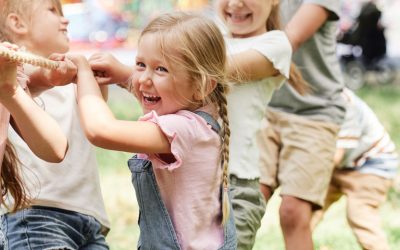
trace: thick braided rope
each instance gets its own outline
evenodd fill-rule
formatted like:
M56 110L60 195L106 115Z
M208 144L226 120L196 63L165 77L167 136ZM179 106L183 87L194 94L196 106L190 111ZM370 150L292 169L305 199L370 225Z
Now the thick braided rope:
M55 69L59 66L58 62L47 59L36 55L25 52L12 50L0 45L0 57L6 58L7 59L13 62L16 62L29 64L40 67L50 69Z

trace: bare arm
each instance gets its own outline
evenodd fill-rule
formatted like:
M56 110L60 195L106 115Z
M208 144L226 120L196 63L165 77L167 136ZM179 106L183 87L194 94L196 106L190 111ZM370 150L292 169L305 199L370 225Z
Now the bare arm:
M345 149L343 148L337 148L335 152L334 159L334 166L336 167L340 166L341 163L344 157L345 151Z
M78 86L78 103L81 123L87 137L95 145L107 149L130 152L143 153L170 153L170 146L169 142L159 127L153 123L149 122L133 121L122 121L116 119L103 99L98 85L92 73L91 67L84 57L70 56L78 68L77 82Z
M65 156L68 146L67 140L61 129L56 122L35 103L32 99L17 82L16 64L5 61L0 61L0 101L10 112L21 136L35 154L42 159L51 162L61 162Z
M294 52L306 41L313 36L316 31L323 25L328 18L329 12L322 6L310 3L302 5L297 11L286 26L285 31L288 37Z
M275 69L273 63L264 56L255 50L247 50L247 51L231 55L228 59L228 67L227 69L228 75L235 83L238 79L240 82L253 81L258 80L269 77L274 76L279 74L279 71Z

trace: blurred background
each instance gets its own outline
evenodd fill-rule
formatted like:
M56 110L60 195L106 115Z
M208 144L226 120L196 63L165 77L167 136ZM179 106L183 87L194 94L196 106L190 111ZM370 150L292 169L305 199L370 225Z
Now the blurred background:
M341 18L338 27L338 45L337 54L341 63L347 86L352 89L372 107L390 134L398 149L400 149L399 115L400 105L400 80L399 76L400 60L400 0L376 0L377 10L362 10L362 6L368 0L342 0ZM112 53L125 64L133 65L138 34L143 26L157 13L179 9L192 9L210 11L212 2L206 0L62 0L64 14L70 21L68 32L71 40L71 50L88 56L97 51ZM107 239L112 250L122 250L135 249L139 232L137 224L138 209L129 171L126 163L131 154L97 149L97 157L100 169L102 187L107 210L110 217L112 227ZM331 208L313 235L316 249L327 250L360 249L346 222L344 199ZM267 212L264 217L262 226L257 235L257 241L254 249L284 249L278 216L279 196L275 196L268 205ZM399 177L381 211L385 230L389 239L392 249L400 249L400 187ZM135 120L141 115L141 110L133 97L121 88L110 86L109 105L118 119ZM365 30L374 35L366 40ZM374 53L367 53L372 45Z

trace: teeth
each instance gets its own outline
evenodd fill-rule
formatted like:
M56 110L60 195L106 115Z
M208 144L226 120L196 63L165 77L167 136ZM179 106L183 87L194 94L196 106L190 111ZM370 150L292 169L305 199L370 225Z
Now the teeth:
M145 98L158 98L158 96L147 94L146 93L142 93Z
M239 14L230 14L230 16L232 19L239 20L243 20L247 18L248 14L241 15Z

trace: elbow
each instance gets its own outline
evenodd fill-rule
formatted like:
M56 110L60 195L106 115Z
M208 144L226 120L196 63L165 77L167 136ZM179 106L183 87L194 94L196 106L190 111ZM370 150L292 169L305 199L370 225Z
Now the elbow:
M62 162L65 158L68 150L68 143L66 142L63 144L59 144L62 146L58 146L52 149L51 153L44 155L38 155L38 157L48 162L53 163L58 163Z
M104 128L101 127L103 126L94 126L85 129L85 134L90 143L98 147L102 147L104 148L105 135L104 131L108 131Z

